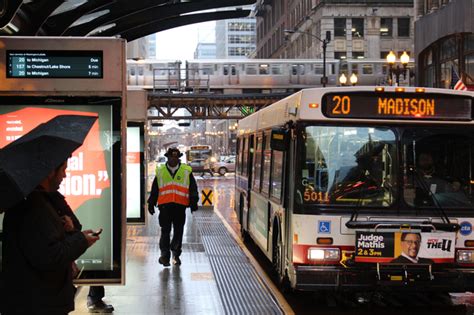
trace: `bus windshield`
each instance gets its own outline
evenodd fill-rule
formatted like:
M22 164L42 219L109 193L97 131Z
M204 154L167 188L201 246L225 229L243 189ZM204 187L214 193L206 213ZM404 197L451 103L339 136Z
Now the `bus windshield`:
M389 207L393 202L397 193L397 184L398 167L395 132L390 129L377 127L329 126L306 126L303 132L303 142L302 149L304 158L300 172L300 182L297 186L297 202L308 204L378 206Z
M404 200L408 205L418 207L441 207L447 210L454 208L473 208L473 192L474 143L474 131L464 127L456 128L432 128L420 127L418 128L407 128L402 134L402 149L404 177Z
M306 126L302 133L303 143L300 147L303 159L298 170L296 200L299 204L316 204L328 206L337 206L390 207L397 201L398 191L402 192L398 206L409 208L442 208L447 211L454 209L472 208L474 197L474 131L464 128L440 127L399 127L395 128L350 126Z

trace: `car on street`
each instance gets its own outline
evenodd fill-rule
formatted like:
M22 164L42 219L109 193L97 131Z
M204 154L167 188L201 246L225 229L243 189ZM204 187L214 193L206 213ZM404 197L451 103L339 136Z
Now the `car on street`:
M207 173L211 173L210 165L208 159L195 159L190 162L188 162L188 165L191 166L193 173L200 173L202 174Z
M233 156L227 158L220 162L217 162L213 163L212 168L213 172L217 173L222 176L223 176L227 173L231 172L235 172L235 163L236 159L235 156Z

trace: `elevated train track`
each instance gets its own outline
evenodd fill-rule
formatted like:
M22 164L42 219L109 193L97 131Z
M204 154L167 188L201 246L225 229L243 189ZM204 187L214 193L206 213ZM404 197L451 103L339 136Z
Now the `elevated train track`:
M151 92L148 94L149 108L156 108L158 111L158 116L148 116L149 120L170 119L239 119L279 100L289 95L289 93L255 94L175 94ZM188 111L191 116L178 114L178 109L184 109Z

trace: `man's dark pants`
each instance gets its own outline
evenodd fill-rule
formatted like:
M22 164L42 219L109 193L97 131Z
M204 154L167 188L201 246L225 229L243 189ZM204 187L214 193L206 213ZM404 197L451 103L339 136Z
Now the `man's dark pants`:
M159 205L159 223L161 228L160 247L161 252L161 256L170 259L170 250L175 257L180 256L181 252L182 245L183 231L186 217L185 206L174 203ZM171 228L173 228L173 237L170 244L170 236Z
M88 295L87 299L88 305L94 304L102 300L102 297L103 299L105 295L105 291L104 286L90 286L89 294Z

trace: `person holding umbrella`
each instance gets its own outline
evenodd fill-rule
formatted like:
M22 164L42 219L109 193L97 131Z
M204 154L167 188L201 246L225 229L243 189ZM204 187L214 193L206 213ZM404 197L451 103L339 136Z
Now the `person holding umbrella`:
M13 314L66 314L73 310L75 289L73 285L73 262L100 238L91 230L66 232L65 221L58 213L58 208L49 200L49 195L57 191L61 182L65 176L66 162L69 156L80 146L97 117L66 115L56 117L48 122L40 125L25 135L0 150L0 208L5 211L3 223L3 237L2 247L3 255L2 268L4 276L4 290L1 294L3 299L1 312L6 315Z

